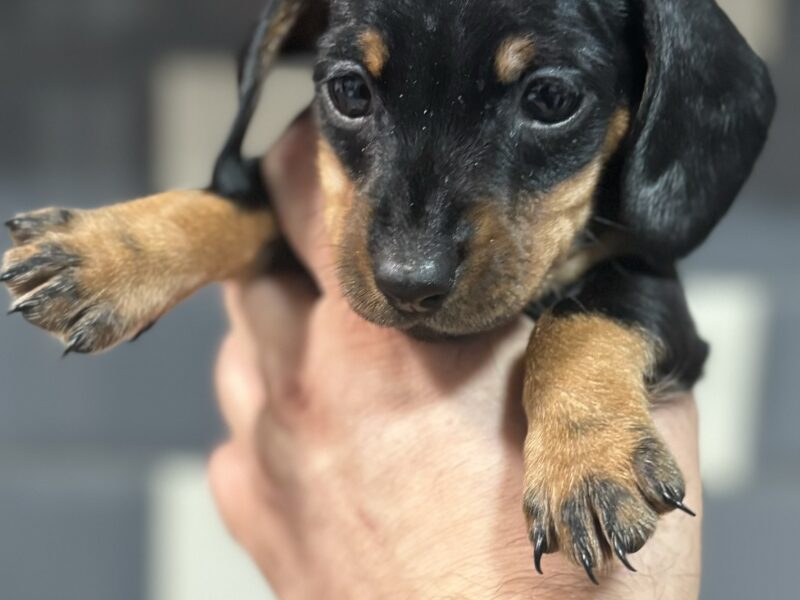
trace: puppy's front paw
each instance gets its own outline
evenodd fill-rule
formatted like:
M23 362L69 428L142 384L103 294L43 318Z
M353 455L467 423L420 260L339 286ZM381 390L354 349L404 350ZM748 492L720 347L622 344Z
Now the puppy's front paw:
M533 545L536 569L542 573L541 560L543 555L560 551L573 562L583 567L596 584L595 570L604 570L613 554L627 567L633 571L627 555L638 552L654 532L659 515L677 508L690 512L683 504L685 489L683 477L671 454L652 425L629 429L612 427L593 432L558 431L534 432L526 447L526 472L524 508L528 521L530 538ZM545 435L550 442L542 446L536 439Z
M279 236L273 212L266 205L261 209L244 209L235 202L204 190L178 190L92 210L48 209L18 216L7 223L15 246L5 254L0 278L8 287L14 301L11 309L64 341L68 352L89 353L107 349L122 341L133 339L148 328L170 308L207 283L252 273L264 267L271 245Z
M525 394L528 428L525 451L524 507L534 548L535 566L541 572L541 555L561 550L568 559L585 569L590 578L596 582L595 572L607 568L613 555L631 569L627 555L639 551L654 532L659 515L684 506L685 484L677 464L658 433L650 415L646 376L654 360L654 347L643 334L601 316L577 315L568 318L545 316L538 323L529 347Z
M147 261L141 260L145 249L138 245L134 222L127 222L111 209L81 211L53 208L20 215L6 223L16 246L5 253L0 279L8 288L12 297L11 313L19 313L30 322L52 333L66 344L66 352L89 353L104 350L136 335L156 319L162 309L159 291L153 292L148 280L159 278L154 272L149 278Z

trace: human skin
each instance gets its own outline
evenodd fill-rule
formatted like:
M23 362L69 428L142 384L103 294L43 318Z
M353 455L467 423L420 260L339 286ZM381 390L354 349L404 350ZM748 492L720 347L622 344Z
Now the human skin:
M231 330L220 352L216 376L221 409L230 430L230 440L217 450L210 461L210 483L220 511L232 535L244 547L281 599L495 599L690 599L699 596L702 505L697 443L697 411L692 397L677 397L653 407L655 421L685 474L688 493L686 504L699 513L696 519L678 511L662 518L654 537L641 552L629 557L639 573L630 573L617 563L594 587L584 572L555 554L543 558L544 577L535 573L522 506L522 451L526 425L521 403L522 358L533 323L522 318L501 330L468 339L435 343L419 342L398 331L379 328L356 317L340 293L324 225L324 211L314 172L315 130L308 119L296 122L264 161L281 227L314 282L299 274L276 275L226 286L225 295Z

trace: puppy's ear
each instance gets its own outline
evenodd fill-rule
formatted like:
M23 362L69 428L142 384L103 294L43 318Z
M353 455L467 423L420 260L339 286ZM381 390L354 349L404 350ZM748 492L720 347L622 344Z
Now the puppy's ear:
M209 189L225 197L248 202L253 200L253 182L258 181L259 192L263 187L260 174L259 161L245 160L242 155L242 146L256 109L264 81L285 41L301 12L309 0L267 0L252 35L240 54L238 75L239 97L239 108L227 138L217 158ZM263 199L259 195L255 200L260 204Z
M642 24L641 32L647 64L647 72L641 104L631 132L631 145L623 171L622 194L617 220L633 233L644 250L656 256L673 259L684 256L704 241L741 189L763 147L775 107L774 92L767 69L714 0L631 0L637 18Z

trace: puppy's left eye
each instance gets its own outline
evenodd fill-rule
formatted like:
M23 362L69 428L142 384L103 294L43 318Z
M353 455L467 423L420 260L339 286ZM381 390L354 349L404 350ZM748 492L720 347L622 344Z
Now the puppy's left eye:
M328 92L334 108L345 117L349 119L356 119L364 117L370 114L372 109L372 92L367 82L360 74L351 73L331 79L328 83Z
M566 121L576 113L581 106L582 96L578 90L568 82L555 77L539 77L532 80L528 85L522 98L522 111L527 119L547 125L554 125Z

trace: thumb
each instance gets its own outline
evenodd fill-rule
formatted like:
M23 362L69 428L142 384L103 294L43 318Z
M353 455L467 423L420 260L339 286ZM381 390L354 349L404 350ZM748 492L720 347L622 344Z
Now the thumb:
M269 151L263 164L263 172L269 187L271 198L282 230L294 252L311 275L321 290L331 292L337 290L333 255L324 217L324 201L319 184L317 164L318 131L308 111L300 116L287 130L278 142Z

